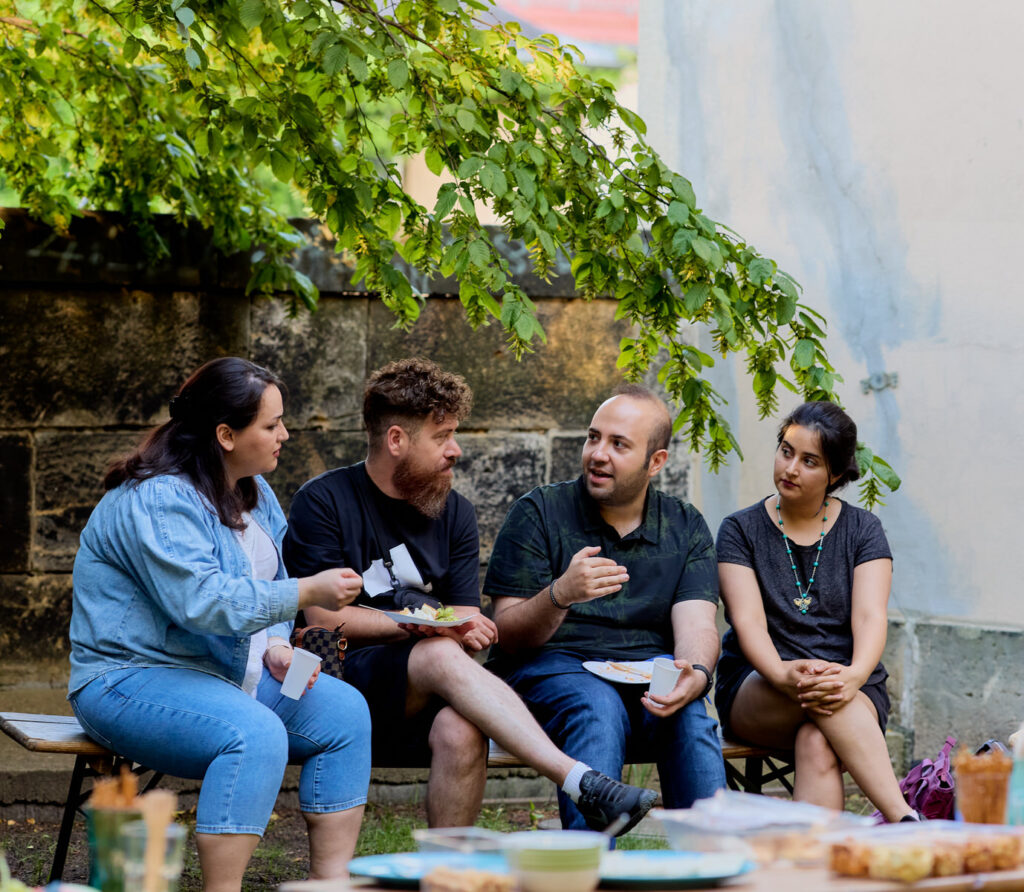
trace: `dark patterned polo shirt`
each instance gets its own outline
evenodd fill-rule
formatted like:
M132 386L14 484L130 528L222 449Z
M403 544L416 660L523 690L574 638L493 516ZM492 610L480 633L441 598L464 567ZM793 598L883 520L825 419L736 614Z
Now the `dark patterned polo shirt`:
M586 546L600 546L602 555L628 568L630 579L618 593L572 606L562 624L541 650L555 649L579 654L583 659L644 659L673 652L671 606L680 601L702 600L718 604L717 565L714 544L705 520L693 506L652 487L648 491L642 524L624 537L602 519L596 502L589 496L582 476L574 481L537 487L519 499L511 509L496 540L485 579L484 592L493 597L533 597L567 569L574 554ZM512 656L501 651L500 644L492 649L491 667L501 675L530 658L530 651Z

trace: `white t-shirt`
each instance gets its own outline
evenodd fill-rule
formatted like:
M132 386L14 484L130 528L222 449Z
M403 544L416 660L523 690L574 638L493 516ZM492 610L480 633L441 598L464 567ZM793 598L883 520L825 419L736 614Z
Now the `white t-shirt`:
M277 573L279 558L275 544L269 535L252 518L250 513L244 512L242 518L246 528L235 533L249 562L251 577L259 579L274 579ZM242 689L255 698L257 686L262 676L263 657L267 649L268 637L266 629L253 633L250 639L250 646L245 673L242 684Z

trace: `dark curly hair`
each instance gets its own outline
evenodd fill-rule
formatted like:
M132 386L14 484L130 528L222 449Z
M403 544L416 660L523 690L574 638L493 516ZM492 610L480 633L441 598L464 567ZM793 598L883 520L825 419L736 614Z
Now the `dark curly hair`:
M860 477L860 472L856 457L857 437L856 424L837 404L826 401L814 401L804 403L792 411L781 423L778 433L778 444L782 442L786 431L792 424L806 428L818 435L827 471L830 477L837 476L836 481L828 486L826 492L830 494Z
M225 357L209 361L191 375L171 401L171 419L150 432L135 452L110 462L103 485L108 491L126 481L138 481L165 474L185 474L216 509L221 520L228 527L242 530L241 514L256 507L259 497L258 484L250 477L239 480L234 489L228 489L223 460L223 451L216 438L216 428L223 423L237 431L246 428L257 417L264 391L272 384L284 394L286 389L280 379L270 371L242 358Z
M420 358L408 358L391 362L370 374L364 392L363 415L371 451L375 451L392 425L399 425L411 434L415 434L429 415L436 424L452 417L460 421L469 415L472 407L472 391L462 376L444 371L434 362Z

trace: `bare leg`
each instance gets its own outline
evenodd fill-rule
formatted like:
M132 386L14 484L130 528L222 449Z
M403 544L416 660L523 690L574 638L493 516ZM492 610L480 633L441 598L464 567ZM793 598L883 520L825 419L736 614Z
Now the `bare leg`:
M486 780L488 740L477 727L449 706L439 712L430 729L431 768L427 788L427 818L429 827L447 827L470 826L475 823L481 806Z
M828 740L832 748L863 792L878 808L889 822L894 822L914 812L905 801L893 771L883 732L878 724L875 707L863 692L859 692L853 700L830 716L813 716L813 720Z
M785 749L794 747L798 728L807 721L807 715L799 705L775 689L755 671L749 674L740 687L730 711L731 726L736 735L746 741L764 746Z
M874 706L864 693L859 692L853 701L828 717L808 713L770 685L755 671L742 684L731 709L732 726L738 736L753 743L777 747L794 747L796 766L794 798L834 807L842 807L841 770L844 766L865 794L891 822L912 813L899 789ZM830 758L820 750L821 740L803 729L808 721L818 728L837 760L834 773L829 766ZM801 760L809 756L812 762L805 766Z
M437 637L422 640L411 650L408 667L410 704L433 694L442 697L457 712L510 753L560 786L576 761L560 751L547 736L519 697L511 688L465 653L459 643L447 638Z
M361 805L350 809L331 813L302 813L307 825L310 855L310 879L347 878L347 865L354 853L365 806Z
M845 799L842 777L842 767L834 751L826 738L816 725L806 721L797 731L794 747L795 769L793 799L842 811Z
M203 878L204 892L238 892L241 888L243 874L253 852L258 844L260 837L254 834L219 834L197 833L196 838L198 852Z

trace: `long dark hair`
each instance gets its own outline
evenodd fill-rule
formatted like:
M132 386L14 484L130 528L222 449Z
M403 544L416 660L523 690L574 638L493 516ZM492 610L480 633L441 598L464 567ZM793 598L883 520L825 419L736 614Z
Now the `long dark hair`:
M802 404L790 413L781 423L778 434L778 441L780 445L789 426L796 425L809 429L818 435L827 471L830 477L837 476L837 480L826 488L827 495L859 478L860 472L856 457L857 429L852 419L836 404L826 401L813 401Z
M234 529L242 529L241 514L256 507L260 496L253 477L241 478L234 489L228 489L224 468L223 451L216 438L216 429L221 423L240 431L256 418L265 389L272 384L284 392L283 384L273 373L247 360L235 357L227 357L209 361L190 376L170 402L170 420L151 431L134 453L110 463L104 481L107 491L126 481L138 481L164 474L185 474L216 509L223 524Z

